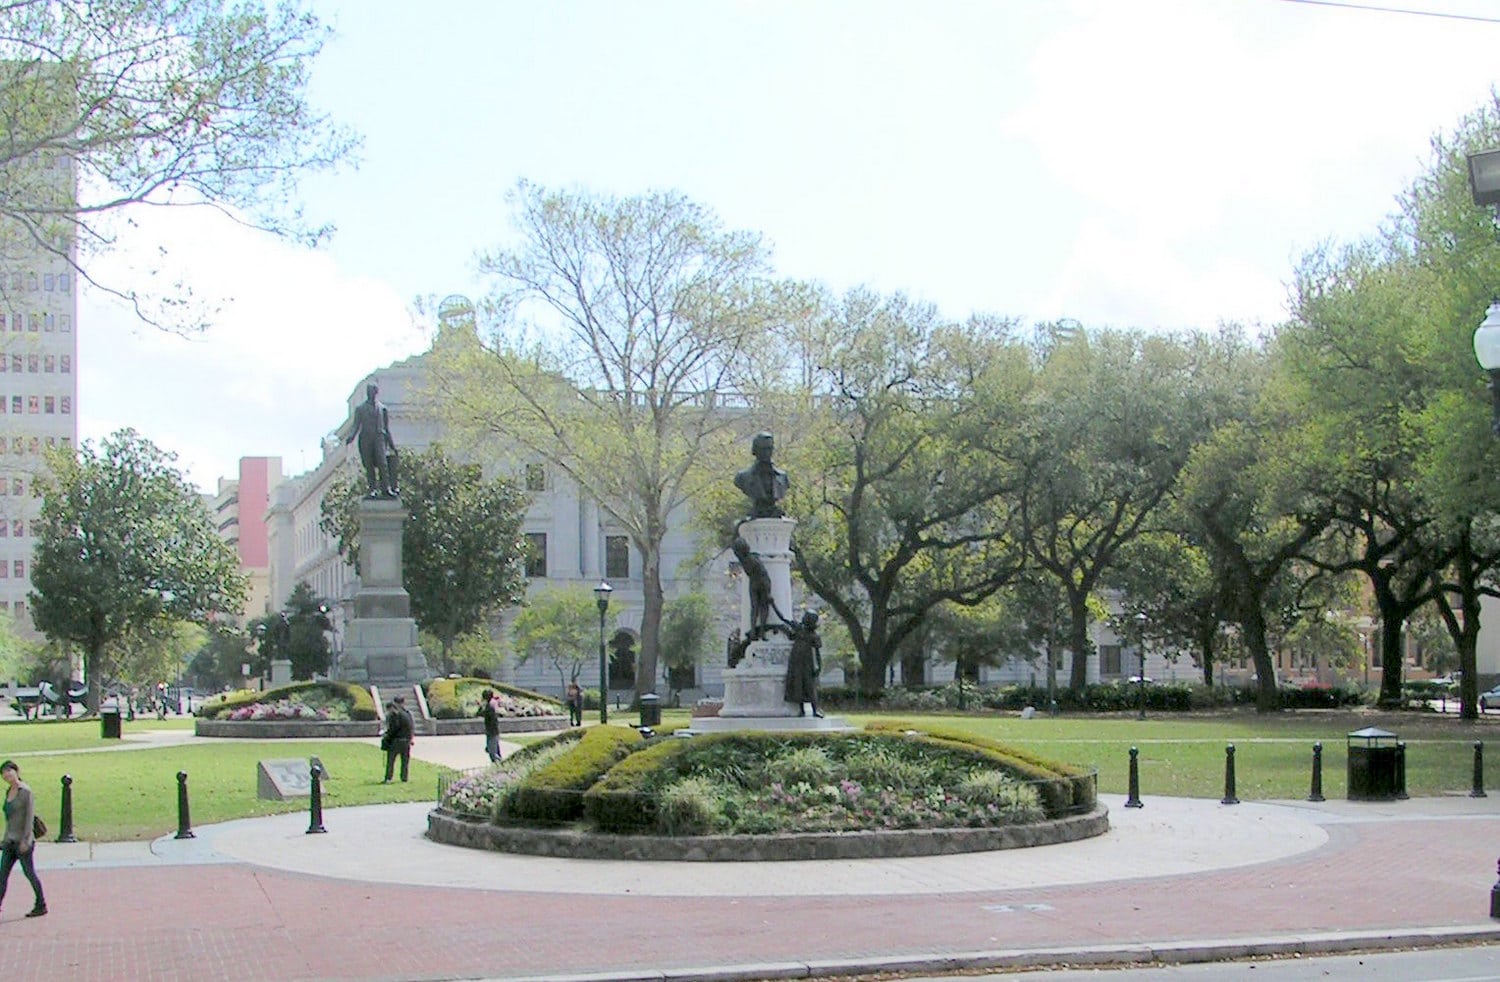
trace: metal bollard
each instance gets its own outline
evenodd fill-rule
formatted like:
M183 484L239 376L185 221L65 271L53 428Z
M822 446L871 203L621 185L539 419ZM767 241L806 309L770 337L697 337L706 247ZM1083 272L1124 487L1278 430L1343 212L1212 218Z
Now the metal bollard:
M61 777L61 802L60 827L56 841L60 843L73 843L78 841L74 833L74 825L72 791L72 779L70 775L66 774Z
M1404 741L1398 741L1396 745L1396 792L1395 799L1400 800L1405 800L1409 798L1406 787L1406 745Z
M1482 741L1474 741L1473 769L1472 786L1470 797L1487 797L1483 784L1483 746Z
M191 828L187 782L188 774L184 771L179 771L177 775L178 787L178 814L179 824L175 839L186 839L196 837Z
M1229 805L1241 803L1236 796L1235 763L1235 749L1233 744L1227 744L1225 752L1226 756L1225 769L1225 794L1220 804Z
M306 834L327 833L322 821L322 799L321 782L322 768L314 764L310 771L311 780L310 801L310 824Z
M1315 742L1313 749L1311 784L1310 792L1307 800L1314 802L1322 802L1326 800L1322 788L1322 742Z
M1140 798L1139 791L1138 752L1137 747L1130 747L1129 752L1129 771L1128 796L1124 808L1142 808L1143 804Z

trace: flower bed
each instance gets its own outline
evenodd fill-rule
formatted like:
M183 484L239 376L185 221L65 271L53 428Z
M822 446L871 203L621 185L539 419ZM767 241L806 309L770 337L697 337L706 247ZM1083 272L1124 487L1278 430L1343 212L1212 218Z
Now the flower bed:
M472 718L478 714L480 695L486 688L497 696L497 711L502 718L566 717L566 712L559 701L537 693L490 680L474 678L447 678L432 680L423 687L431 715L438 720Z
M344 682L321 681L297 683L262 692L250 690L230 694L206 703L200 708L194 731L201 736L224 736L257 738L276 737L294 738L319 737L370 736L378 732L379 724L372 697L366 689Z

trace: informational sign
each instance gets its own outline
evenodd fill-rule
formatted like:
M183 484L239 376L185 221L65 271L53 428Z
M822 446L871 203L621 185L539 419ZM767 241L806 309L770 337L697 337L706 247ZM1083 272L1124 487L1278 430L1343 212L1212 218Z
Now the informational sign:
M266 800L281 800L310 795L311 784L310 763L307 759L277 759L258 761L257 797Z

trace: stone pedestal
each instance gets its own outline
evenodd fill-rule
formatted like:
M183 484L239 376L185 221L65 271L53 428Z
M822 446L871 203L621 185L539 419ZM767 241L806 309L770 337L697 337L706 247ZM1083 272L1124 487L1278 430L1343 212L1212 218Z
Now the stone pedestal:
M360 684L403 685L421 682L432 675L417 641L417 624L410 616L410 601L402 579L402 530L407 513L398 499L365 499L359 502L360 537L359 588L353 599L353 612L338 669L338 678Z
M842 719L798 716L799 707L784 700L786 670L792 642L785 634L774 632L749 644L739 664L724 672L724 703L717 717L694 718L690 732L721 732L732 730L850 730ZM746 521L738 531L765 566L770 579L774 606L769 623L778 624L783 619L795 622L799 616L792 606L790 541L796 521L788 518L765 518ZM751 624L748 578L739 578L740 625L741 637L749 635Z

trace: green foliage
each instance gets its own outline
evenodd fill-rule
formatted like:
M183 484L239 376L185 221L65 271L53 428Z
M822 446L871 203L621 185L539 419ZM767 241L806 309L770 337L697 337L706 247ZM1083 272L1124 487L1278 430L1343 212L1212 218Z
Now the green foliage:
M502 696L503 716L519 716L564 715L561 702L557 699L504 683L478 678L443 678L429 681L423 686L429 711L434 718L443 719L467 718L477 715L480 703L480 694L487 689Z
M717 622L712 604L702 591L692 591L673 598L665 603L661 631L662 664L674 669L688 668L699 664L715 647L713 635Z
M83 652L90 710L98 710L102 679L113 677L109 646L168 620L203 621L213 614L238 612L247 586L234 551L219 535L199 493L172 467L173 457L127 428L107 437L98 450L87 440L75 451L64 448L48 454L49 473L37 481L43 499L33 567L31 603L34 624L50 638L77 644Z
M834 772L834 763L823 749L817 746L795 747L765 764L765 772L768 779L790 785L800 782L816 785L826 784L832 779Z
M552 823L570 821L583 813L583 793L641 742L641 735L633 729L617 726L588 727L573 749L532 772L516 784L514 794L502 803L500 818L507 821Z
M448 785L443 791L439 806L460 815L491 820L501 814L507 800L513 795L517 783L524 780L533 772L569 750L581 735L580 731L570 731L555 738L530 745L479 773L465 777Z
M412 612L420 627L443 642L443 674L453 672L452 647L458 638L476 629L490 612L519 602L524 592L522 523L528 499L514 480L501 477L486 479L479 464L457 463L437 445L420 454L402 454L400 467L401 501L409 513L402 535L404 585L411 597ZM351 467L322 499L320 525L338 540L340 551L354 563L358 554L358 503L365 493L364 479Z
M0 112L8 135L0 154L0 171L6 191L0 203L0 250L6 239L53 252L66 269L113 245L120 214L142 201L156 205L204 200L245 215L256 226L310 240L323 231L306 227L295 199L300 174L329 168L349 158L356 141L315 112L306 97L310 68L328 33L304 3L226 5L218 0L175 0L170 4L127 0L24 0L0 8ZM158 296L150 291L151 276L135 276L128 282L102 285L148 321L184 332L203 328L213 314L179 290ZM56 180L51 163L60 156L74 163L78 186Z
M723 806L716 783L706 776L686 777L668 786L662 791L656 817L659 828L667 835L697 835L713 830L720 820Z
M523 664L533 659L542 660L558 673L560 691L570 681L576 681L585 665L597 657L598 629L597 600L589 587L567 586L535 590L511 624L511 636L518 663Z
M378 718L374 701L367 689L346 682L332 681L295 683L263 691L247 690L223 694L205 702L199 712L205 718L216 719L225 717L233 710L259 702L268 703L281 700L298 701L299 694L316 693L322 698L338 698L347 704L349 719L357 721L370 721Z
M249 634L257 640L257 657L252 660L252 668L258 674L267 674L272 660L284 659L291 662L292 679L305 680L328 671L332 652L326 632L332 629L328 601L316 595L309 584L302 580L295 585L280 613L253 620L249 626Z

